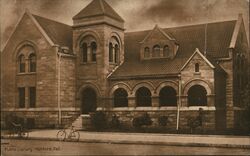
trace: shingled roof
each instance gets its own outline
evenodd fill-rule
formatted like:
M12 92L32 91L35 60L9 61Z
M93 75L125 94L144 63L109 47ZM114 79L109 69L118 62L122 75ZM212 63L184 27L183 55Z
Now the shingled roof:
M98 16L103 15L113 18L120 21L124 22L124 21L112 7L104 0L94 0L89 4L82 10L76 15L73 18L73 20L75 20L83 18Z
M176 40L179 45L179 48L177 54L173 60L165 59L149 60L141 61L140 58L140 43L151 30L136 32L130 32L125 34L125 60L123 64L110 76L110 78L133 77L137 76L158 75L178 74L181 68L189 58L195 51L196 47L202 52L204 52L205 38L205 30L206 24L199 24L201 25L196 25L163 29L166 33L171 35ZM211 23L207 24L207 54L212 58L220 58L229 56L228 51L229 46L231 41L234 29L237 21L227 21L223 22Z
M72 49L72 43L73 39L72 36L73 34L72 27L68 25L51 20L46 18L35 15L32 15L44 30L46 33L54 43L55 44L59 45L63 47L68 47L71 51Z

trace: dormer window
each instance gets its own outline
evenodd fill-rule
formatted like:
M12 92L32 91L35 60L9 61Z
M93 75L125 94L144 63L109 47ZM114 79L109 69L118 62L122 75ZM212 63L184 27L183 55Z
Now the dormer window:
M165 47L164 45L163 56L164 57L170 57L170 49L168 45L166 45Z
M147 46L144 50L144 58L150 58L150 48L148 47Z
M152 58L153 57L160 57L160 46L159 45L155 45L153 48Z
M195 71L196 73L200 72L199 65L199 63L196 63L195 66Z

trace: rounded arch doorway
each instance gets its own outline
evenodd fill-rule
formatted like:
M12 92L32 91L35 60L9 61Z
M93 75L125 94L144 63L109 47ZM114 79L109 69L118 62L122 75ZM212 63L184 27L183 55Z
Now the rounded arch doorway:
M87 88L82 91L81 107L81 113L84 114L89 114L90 112L94 112L96 111L97 103L97 95L95 91L96 90L94 90L91 88Z

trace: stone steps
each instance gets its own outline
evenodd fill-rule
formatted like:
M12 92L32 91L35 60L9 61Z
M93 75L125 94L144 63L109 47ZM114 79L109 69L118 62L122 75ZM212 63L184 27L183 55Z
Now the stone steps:
M90 115L86 114L88 115L81 115L72 123L72 127L73 125L75 129L80 130L87 130L92 128L91 119Z

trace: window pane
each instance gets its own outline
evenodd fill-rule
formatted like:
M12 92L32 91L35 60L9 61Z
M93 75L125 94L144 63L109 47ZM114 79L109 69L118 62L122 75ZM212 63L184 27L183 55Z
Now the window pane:
M95 42L92 42L91 45L92 61L95 62L96 62L96 58L97 46Z
M189 89L188 94L188 105L191 106L206 106L207 104L207 94L206 89L202 86L198 85L194 85L196 86L193 86Z
M169 46L165 46L164 48L163 57L170 57L170 51Z
M119 88L121 89L117 89L114 93L114 107L128 107L128 95L126 91L126 90Z
M19 71L20 73L24 73L25 71L25 60L24 55L20 55L19 58L19 62L18 60L19 64Z
M109 62L113 62L113 46L111 42L109 45Z
M144 50L144 58L150 58L150 50L147 46Z
M25 89L23 86L22 88L18 88L19 96L19 108L24 108L25 106Z
M30 87L29 90L29 98L30 102L29 100L30 104L30 108L34 108L36 104L36 87Z
M199 64L197 62L195 65L195 72L199 72Z
M82 62L86 63L87 61L87 45L88 44L84 43L82 45Z
M151 94L150 90L145 87L141 87L143 88L138 89L136 93L136 100L137 106L147 106L145 107L150 106L152 105L151 102Z
M160 95L160 106L177 106L177 98L175 89L174 89L171 87L163 87L165 88L161 89L160 93L159 97Z
M29 58L30 70L30 72L36 72L36 56L33 54L31 54Z
M118 60L119 56L119 47L116 43L115 48L115 63L119 63L118 62L119 58Z
M151 56L156 57L160 57L160 47L161 46L157 45L153 47L153 55Z

